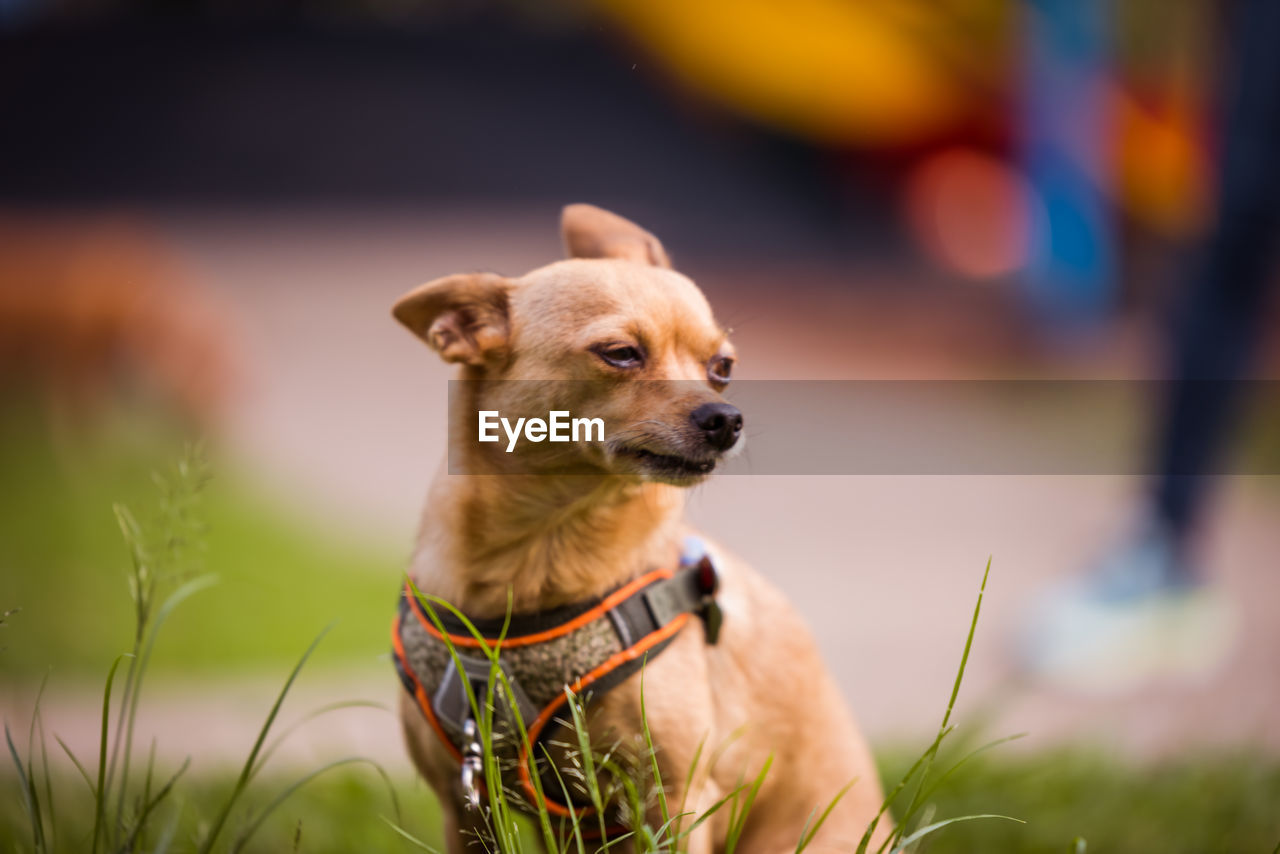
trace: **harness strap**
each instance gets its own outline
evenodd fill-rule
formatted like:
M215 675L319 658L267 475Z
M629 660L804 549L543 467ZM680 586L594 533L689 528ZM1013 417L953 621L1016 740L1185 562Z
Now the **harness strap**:
M538 799L530 770L565 717L566 689L576 696L597 698L641 669L647 659L661 653L694 613L703 616L709 644L714 642L713 622L718 632L719 612L714 600L718 580L713 563L701 549L692 557L686 552L676 573L662 568L640 576L604 596L544 612L512 615L510 619L483 619L471 621L487 645L500 645L499 663L513 697L494 697L496 710L515 732L512 704L524 723L536 760L531 762L524 742L504 748L511 754L513 782L531 806ZM466 682L481 705L485 705L491 666L478 641L459 618L441 608L429 615L406 582L392 634L395 664L402 682L449 751L461 761L467 723L473 716ZM543 768L544 803L551 814L585 816L593 811L590 806L558 802L553 796L562 786L550 768Z

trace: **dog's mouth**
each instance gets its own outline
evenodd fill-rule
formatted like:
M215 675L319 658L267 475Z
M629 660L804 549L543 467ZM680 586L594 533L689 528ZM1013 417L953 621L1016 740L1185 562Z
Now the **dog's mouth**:
M640 447L625 446L618 449L618 455L633 460L648 474L657 478L684 481L699 479L709 475L715 469L717 462L716 458L706 459L694 459L680 455L659 453Z

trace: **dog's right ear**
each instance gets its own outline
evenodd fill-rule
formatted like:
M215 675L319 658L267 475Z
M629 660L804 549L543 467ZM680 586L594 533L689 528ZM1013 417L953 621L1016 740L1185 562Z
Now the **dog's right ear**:
M393 309L394 317L439 353L445 361L482 367L506 356L509 330L508 301L511 281L495 274L476 273L447 276L420 286L399 299Z
M574 258L618 258L670 269L671 262L661 242L654 235L627 219L604 209L592 205L579 203L566 206L561 214L561 231L567 253Z

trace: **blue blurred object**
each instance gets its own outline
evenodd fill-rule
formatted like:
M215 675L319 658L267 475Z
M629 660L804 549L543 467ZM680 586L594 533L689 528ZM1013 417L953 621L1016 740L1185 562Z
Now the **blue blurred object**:
M681 568L692 567L710 553L704 539L695 535L685 536L683 542L679 562Z
M1023 25L1025 57L1022 113L1023 165L1034 196L1030 225L1026 285L1030 306L1047 321L1059 324L1087 323L1102 318L1115 301L1115 253L1111 210L1098 179L1106 173L1106 125L1105 90L1109 51L1106 7L1100 0L1031 0L1026 6Z

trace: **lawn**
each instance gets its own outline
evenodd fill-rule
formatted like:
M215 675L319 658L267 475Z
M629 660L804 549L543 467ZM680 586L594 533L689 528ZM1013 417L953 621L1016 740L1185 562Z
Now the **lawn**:
M1087 839L1087 851L1180 854L1272 852L1280 840L1280 762L1253 755L1199 756L1152 766L1129 766L1086 751L1067 750L1048 754L1004 753L969 763L931 798L934 819L993 811L1023 819L1025 824L991 820L952 824L929 837L919 851L946 854L950 852L1066 852L1076 837ZM397 815L385 784L371 768L337 769L304 787L267 820L246 850L264 852L420 852L386 823ZM191 841L228 793L232 780L197 778L189 782L182 802L174 807L182 817L174 851L192 850ZM422 841L439 846L438 808L423 784L398 778L392 784L399 801L401 826ZM66 779L59 794L61 851L84 851L91 828L92 801L83 781ZM12 775L0 777L0 851L31 851L31 840ZM266 777L250 790L247 802L259 807L293 781L287 777ZM919 747L889 749L882 767L886 780L902 774ZM229 828L232 839L252 809L235 813Z
M36 419L28 415L0 420L0 612L17 607L0 639L0 682L36 682L48 671L62 684L88 677L97 683L115 655L128 649L134 618L127 584L130 558L112 509L117 502L127 505L145 526L158 512L153 472L166 473L181 455L182 442L153 422L132 419L74 441L51 442ZM304 521L264 498L259 484L213 452L212 477L203 493L199 514L207 526L199 567L217 577L216 584L183 604L179 618L168 623L151 665L153 673L239 673L249 669L276 673L292 664L302 646L328 623L337 621L311 666L371 661L387 654L389 626L408 543L359 542Z

